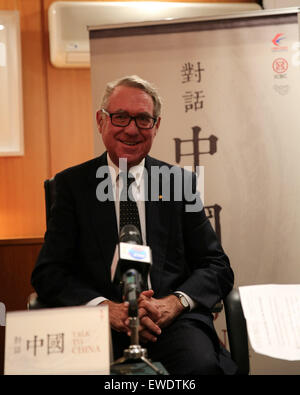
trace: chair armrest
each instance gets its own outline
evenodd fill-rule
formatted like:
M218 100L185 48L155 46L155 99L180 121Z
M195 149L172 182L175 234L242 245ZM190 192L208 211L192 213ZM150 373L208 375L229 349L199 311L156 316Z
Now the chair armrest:
M29 310L33 310L38 309L47 308L47 307L39 298L37 294L37 293L34 292L30 294L27 301L27 309Z
M211 310L211 313L218 313L222 312L223 308L223 303L221 302L219 302L215 304Z

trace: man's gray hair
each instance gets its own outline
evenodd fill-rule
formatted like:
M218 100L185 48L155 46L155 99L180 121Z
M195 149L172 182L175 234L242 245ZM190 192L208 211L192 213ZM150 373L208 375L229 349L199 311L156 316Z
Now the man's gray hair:
M160 116L162 103L156 89L152 84L136 75L127 76L114 81L107 84L102 100L101 107L105 109L108 104L111 95L116 87L121 86L136 88L141 90L150 95L153 101L154 107L154 117L157 118Z

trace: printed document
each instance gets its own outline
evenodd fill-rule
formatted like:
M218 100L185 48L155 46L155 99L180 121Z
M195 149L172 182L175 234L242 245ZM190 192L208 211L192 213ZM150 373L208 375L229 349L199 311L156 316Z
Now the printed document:
M256 285L239 287L242 306L247 325L249 340L255 352L276 358L293 361L300 360L300 285L281 285L270 284L266 285Z

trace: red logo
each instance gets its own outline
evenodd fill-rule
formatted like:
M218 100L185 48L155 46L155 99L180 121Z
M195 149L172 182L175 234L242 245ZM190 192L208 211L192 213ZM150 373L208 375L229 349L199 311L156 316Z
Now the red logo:
M272 49L274 51L287 51L288 49L288 47L286 46L282 46L283 42L286 38L283 33L277 33L272 40L273 45L274 45Z
M278 34L274 37L272 41L275 46L279 47L280 45L282 40L286 38L283 35L283 33L280 33Z
M286 59L282 58L279 58L275 59L272 66L274 71L279 74L285 73L288 69L288 63Z

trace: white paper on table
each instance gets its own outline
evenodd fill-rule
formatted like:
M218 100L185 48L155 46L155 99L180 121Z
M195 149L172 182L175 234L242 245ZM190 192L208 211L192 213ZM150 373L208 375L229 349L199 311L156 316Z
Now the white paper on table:
M248 335L251 344L255 352L275 358L293 361L300 360L300 285L282 285L268 284L266 285L256 285L239 287L242 307L247 324Z

